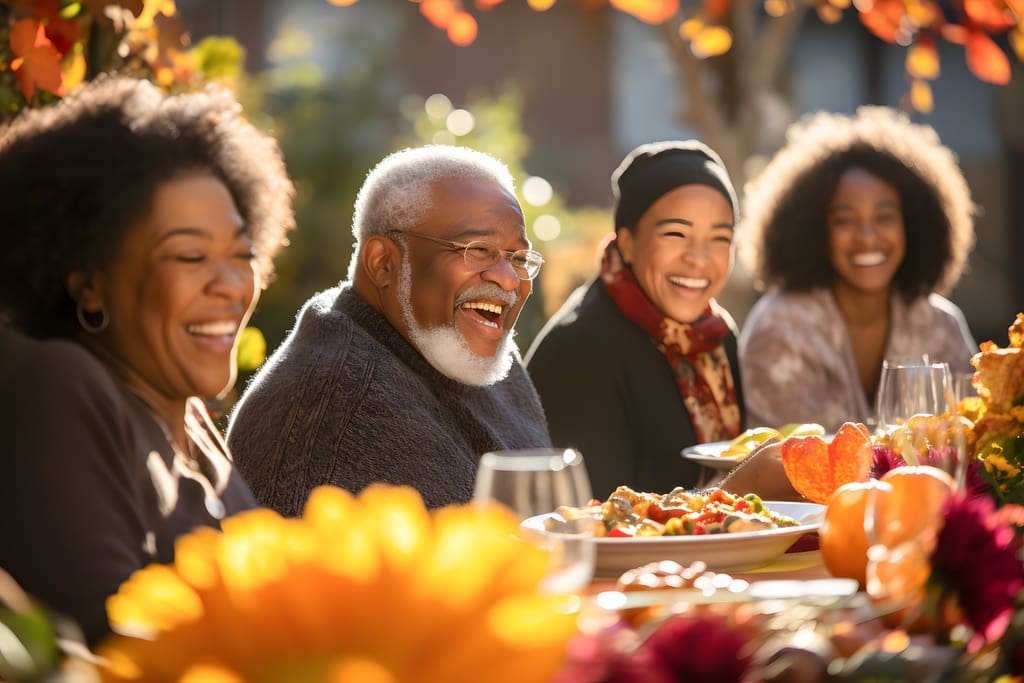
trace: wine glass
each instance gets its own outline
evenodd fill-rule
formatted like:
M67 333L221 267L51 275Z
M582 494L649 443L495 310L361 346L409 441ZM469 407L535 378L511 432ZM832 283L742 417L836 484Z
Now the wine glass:
M967 434L966 425L957 413L957 393L948 364L944 363L890 365L884 361L876 405L877 427L880 438L909 465L930 465L946 471L957 486L962 485L966 463Z
M881 431L889 431L906 423L909 418L915 415L940 415L948 409L952 396L952 380L948 363L890 363L884 360L876 400L876 428Z
M954 392L957 405L966 398L977 397L979 393L973 383L976 372L972 370L968 372L957 372L953 374Z
M475 502L497 502L511 509L521 521L531 517L555 512L561 506L580 507L588 504L593 498L582 454L572 449L542 448L538 449L501 451L485 453L480 460L473 498ZM569 525L554 533L537 532L524 534L524 538L548 550L550 554L547 574L540 584L540 591L551 593L567 593L579 591L588 585L593 575L596 548L592 529L584 525Z
M894 611L907 627L930 608L924 600L925 585L930 574L930 556L935 547L942 520L942 509L951 489L962 487L967 459L967 425L956 411L958 392L948 365L944 363L884 364L876 401L877 431L875 442L891 449L894 463L928 467L890 472L866 494L864 528L868 546L866 562L866 593L884 609Z

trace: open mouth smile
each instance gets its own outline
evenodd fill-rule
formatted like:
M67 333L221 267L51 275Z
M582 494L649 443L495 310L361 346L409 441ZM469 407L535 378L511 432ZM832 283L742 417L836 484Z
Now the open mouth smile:
M186 332L202 345L222 349L229 349L233 346L240 324L238 320L220 320L186 325Z
M676 286L692 290L703 290L710 286L711 281L707 278L694 278L679 276L669 276L668 279L670 283Z
M866 252L852 255L850 259L854 266L863 267L872 267L881 265L887 261L887 257L885 253L881 252Z
M470 317L476 320L479 324L495 329L500 329L500 325L506 306L503 304L497 304L492 302L480 301L469 301L460 305L459 308L470 313Z

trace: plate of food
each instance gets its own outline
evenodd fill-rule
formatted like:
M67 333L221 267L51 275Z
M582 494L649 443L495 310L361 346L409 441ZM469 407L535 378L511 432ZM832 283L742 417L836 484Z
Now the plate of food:
M683 457L715 470L728 471L734 468L762 444L773 438L785 439L791 436L806 436L817 435L829 440L832 435L826 435L824 428L820 424L808 423L801 424L791 423L777 429L766 427L759 427L748 429L730 441L718 441L690 446L680 451Z
M520 524L525 536L574 532L583 529L592 534L596 546L595 577L616 577L626 570L658 560L673 560L685 566L699 560L715 571L752 569L769 563L787 551L801 536L818 530L824 515L825 506L802 502L762 501L755 495L738 496L719 489L699 494L678 489L668 494L639 493L620 486L605 502L578 508L561 508L553 512L528 518Z

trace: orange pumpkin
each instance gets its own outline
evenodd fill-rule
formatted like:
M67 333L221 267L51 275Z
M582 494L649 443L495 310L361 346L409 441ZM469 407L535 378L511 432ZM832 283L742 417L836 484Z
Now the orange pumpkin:
M948 498L954 492L955 483L952 477L944 471L930 466L905 466L892 469L883 475L881 479L892 487L892 493L881 497L876 507L875 542L891 547L916 537L921 538L933 535L939 528L942 522L942 509Z
M873 543L893 548L911 539L920 538L923 544L916 552L924 553L923 560L930 553L935 534L942 522L941 511L954 486L953 479L943 471L929 466L910 466L892 469L880 479L842 484L831 496L819 534L823 562L833 576L855 579L865 587L868 546ZM903 568L886 566L883 573L906 571L903 583L917 584L924 568L908 561ZM873 538L869 539L865 527L868 505L873 500ZM896 581L902 577L890 576L889 580Z
M868 543L865 531L865 515L868 502L871 498L891 493L892 486L880 480L868 480L861 482L852 482L841 485L831 496L819 533L820 550L824 564L833 576L858 580L862 589L865 583Z
M904 608L883 615L883 623L893 628L899 627L913 633L930 630L939 616L926 602L925 587L931 572L930 558L943 522L942 509L954 489L954 479L944 471L930 466L908 466L890 470L880 480L892 489L878 496L874 511L875 528L868 534L879 547L871 556L874 571L868 572L867 591L875 601L887 606L898 605Z

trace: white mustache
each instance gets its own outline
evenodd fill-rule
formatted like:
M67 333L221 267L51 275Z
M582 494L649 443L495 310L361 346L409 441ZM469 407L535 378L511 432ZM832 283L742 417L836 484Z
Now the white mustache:
M458 296L455 303L456 307L460 306L469 301L481 299L487 299L498 300L510 307L514 307L517 303L519 299L518 291L507 291L496 285L492 284L484 284L482 285L474 285L462 293Z

